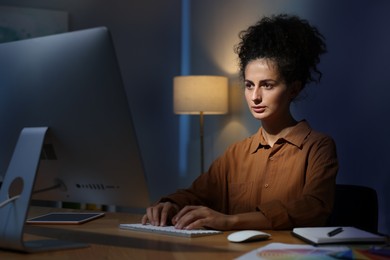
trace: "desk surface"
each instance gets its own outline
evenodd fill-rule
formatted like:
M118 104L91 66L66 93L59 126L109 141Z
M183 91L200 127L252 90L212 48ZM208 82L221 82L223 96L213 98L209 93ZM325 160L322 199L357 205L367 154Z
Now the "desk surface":
M302 244L302 241L290 235L290 231L268 231L272 236L271 240L246 243L232 243L227 241L227 236L232 232L225 232L221 234L209 236L193 238L186 238L118 229L119 223L135 223L140 222L140 216L126 213L107 213L103 218L97 219L90 222L79 225L26 225L25 231L24 240L28 240L45 239L49 238L74 241L88 243L90 246L86 248L55 251L29 254L0 250L0 259L70 259L74 260L79 259L188 259L233 259L249 251L266 245L272 242L280 242L298 244ZM35 216L53 211L53 208L37 208L35 207L30 210L30 216Z

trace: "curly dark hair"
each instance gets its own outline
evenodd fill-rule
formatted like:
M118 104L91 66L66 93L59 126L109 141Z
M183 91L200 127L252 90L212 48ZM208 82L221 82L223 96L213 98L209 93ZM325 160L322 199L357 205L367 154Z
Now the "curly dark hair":
M269 59L275 62L281 75L288 84L299 80L302 84L302 89L308 82L319 82L323 74L318 70L317 65L320 61L320 55L327 52L324 36L318 31L316 27L310 25L307 20L304 20L294 15L280 14L268 17L264 17L254 25L245 30L240 32L239 36L241 40L239 44L235 47L235 51L238 55L239 59L240 72L241 78L245 77L244 72L248 63L256 59L262 58Z

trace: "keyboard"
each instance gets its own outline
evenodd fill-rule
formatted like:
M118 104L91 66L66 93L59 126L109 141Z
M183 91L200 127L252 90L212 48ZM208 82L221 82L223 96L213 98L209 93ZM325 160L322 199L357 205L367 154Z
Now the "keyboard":
M176 236L185 237L197 237L211 235L219 234L223 233L221 231L213 230L202 229L192 230L183 230L177 229L173 226L155 226L148 224L145 225L141 224L120 224L118 228L136 231L155 233L160 234Z

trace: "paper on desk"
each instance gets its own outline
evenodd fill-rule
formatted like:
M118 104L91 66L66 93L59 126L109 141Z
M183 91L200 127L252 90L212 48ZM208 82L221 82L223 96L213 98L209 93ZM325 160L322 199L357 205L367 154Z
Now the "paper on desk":
M345 254L352 254L352 251L348 247L344 246L322 246L302 245L279 243L271 243L266 246L256 249L245 254L236 259L239 260L277 260L284 259L282 260L295 259L314 259L336 259L330 256L332 255L342 254L345 258ZM343 259L348 259L348 255L347 258Z

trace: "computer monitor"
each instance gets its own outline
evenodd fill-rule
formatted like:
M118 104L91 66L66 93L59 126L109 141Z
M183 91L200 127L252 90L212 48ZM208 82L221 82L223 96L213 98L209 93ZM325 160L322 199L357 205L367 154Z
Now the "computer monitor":
M149 197L143 165L127 98L111 37L106 27L88 29L0 44L0 179L4 176L20 132L25 127L49 127L49 135L46 139L43 151L46 155L40 162L34 187L33 200L87 203L135 208L143 208L149 205Z

